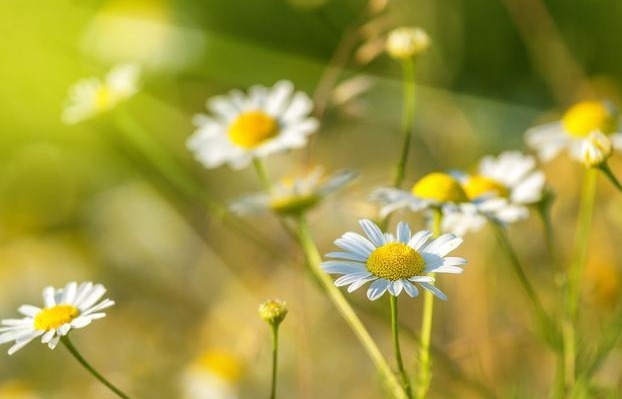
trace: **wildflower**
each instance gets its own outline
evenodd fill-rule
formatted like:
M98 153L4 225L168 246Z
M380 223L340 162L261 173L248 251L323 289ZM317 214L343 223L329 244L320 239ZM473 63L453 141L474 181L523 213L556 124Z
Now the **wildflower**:
M303 177L295 179L284 179L273 185L269 193L259 193L244 197L231 204L231 209L238 214L255 214L270 211L284 215L297 214L313 207L330 194L338 190L351 181L356 177L356 173L348 170L338 172L326 179L322 180L322 169L318 167Z
M242 366L238 358L232 354L226 351L216 350L211 350L206 352L199 357L191 364L187 368L183 374L182 380L183 396L184 399L237 399L239 396L237 385L239 379L242 371Z
M138 90L138 81L140 73L140 68L135 64L123 64L115 67L109 72L103 80L96 78L90 78L81 80L71 87L68 100L62 114L62 119L65 124L74 124L90 118L96 115L112 109L120 103L135 94Z
M219 96L209 99L207 106L212 115L199 114L193 119L197 129L187 142L188 148L193 151L196 159L208 168L215 168L226 163L236 169L244 168L255 158L262 158L276 152L303 147L307 141L307 136L313 133L318 127L318 120L309 116L313 106L311 99L303 92L294 92L294 85L288 81L279 81L271 88L260 86L252 86L247 95L237 90L232 91L226 96Z
M424 52L430 45L430 41L429 37L425 31L419 28L409 27L401 27L393 30L388 34L386 45L386 49L390 56L397 59L407 59L418 55Z
M288 312L287 306L285 301L280 300L276 299L272 299L265 302L260 305L258 311L260 318L272 326L278 326L285 318Z
M613 153L613 147L610 139L605 135L599 132L593 132L582 142L581 149L581 160L584 165L588 167L598 167L604 164Z
M584 141L591 133L596 132L607 135L616 149L622 149L622 134L620 130L618 112L611 103L603 101L585 101L575 105L568 110L559 121L535 127L527 131L526 136L527 144L538 152L539 157L544 161L552 160L561 150L566 150L573 159L582 161L582 153L581 148Z
M27 385L22 383L18 381L11 381L3 383L0 387L0 398L5 399L39 399L40 397L31 389Z
M433 240L431 231L422 230L412 235L409 226L402 222L398 223L396 235L382 232L378 226L369 220L364 219L359 221L367 237L349 231L334 242L346 252L327 253L325 257L337 259L323 262L321 266L326 273L343 275L334 282L336 286L348 286L348 292L353 292L368 282L372 282L366 294L370 300L376 300L387 291L393 296L397 296L404 290L411 298L419 295L415 283L442 299L446 299L445 295L433 285L435 279L428 273L462 273L466 260L458 257L446 257L447 254L455 249L462 243L462 239L452 234L444 234Z
M73 329L83 328L88 325L94 320L102 318L107 315L101 311L114 305L113 301L109 299L100 300L107 290L102 285L85 282L79 285L75 282L70 282L64 288L58 289L49 286L43 290L44 307L40 308L32 305L23 305L17 310L26 317L19 319L3 319L0 323L0 345L14 340L14 344L7 352L12 355L34 339L42 336L41 341L52 349L56 347L61 337L65 336Z

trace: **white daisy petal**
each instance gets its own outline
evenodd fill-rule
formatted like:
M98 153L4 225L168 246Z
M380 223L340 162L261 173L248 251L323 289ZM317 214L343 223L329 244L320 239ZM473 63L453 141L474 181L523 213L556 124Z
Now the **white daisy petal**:
M458 247L463 241L463 239L452 234L444 234L439 237L435 239L421 251L433 254L443 257Z
M324 261L320 266L326 273L331 274L347 274L361 272L365 271L366 269L365 265L360 263L355 262L339 261Z
M383 233L377 225L371 221L367 219L361 219L359 223L367 236L376 247L381 246L385 244L385 239Z
M355 261L366 262L367 260L367 256L358 254L357 253L347 252L330 252L325 255L326 257L333 258L348 260Z
M348 286L347 290L350 294L356 290L361 287L365 284L371 281L373 281L377 279L377 277L372 275L373 276L366 277L354 282Z
M423 283L419 283L422 287L431 292L440 299L443 300L447 300L447 296L441 291L433 285L429 283L427 283L421 282Z
M412 248L418 251L424 246L433 235L431 231L425 230L421 231L420 231L413 235L411 239L409 240L408 245Z
M414 298L418 296L419 292L415 285L407 281L408 282L404 282L403 285L405 292L412 298Z
M390 284L390 282L384 279L380 278L381 279L376 280L372 283L368 289L367 293L368 299L374 301L381 297L387 290Z
M368 277L372 274L368 272L358 272L356 273L355 273L344 275L335 280L335 286L339 287L342 286L348 285L360 279L363 279Z
M397 226L397 240L405 244L408 244L411 234L410 228L407 224L403 222L399 222Z

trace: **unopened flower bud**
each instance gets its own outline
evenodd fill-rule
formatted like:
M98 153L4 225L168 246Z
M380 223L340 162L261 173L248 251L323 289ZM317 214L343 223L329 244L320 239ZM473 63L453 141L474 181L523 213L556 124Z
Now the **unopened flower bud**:
M258 309L260 317L265 321L272 326L278 326L285 318L288 312L287 306L285 301L280 300L276 299L271 299L261 304Z
M581 160L586 167L597 167L603 164L612 154L613 150L611 141L606 135L600 132L593 132L582 142L581 149Z
M405 59L413 57L425 51L429 47L430 43L429 37L425 31L419 28L405 27L393 29L389 34L386 43L386 50L393 58L400 59Z

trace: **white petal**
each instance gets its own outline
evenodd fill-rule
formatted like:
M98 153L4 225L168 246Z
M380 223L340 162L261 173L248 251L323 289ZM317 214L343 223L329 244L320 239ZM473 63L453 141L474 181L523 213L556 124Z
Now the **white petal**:
M450 252L457 248L463 241L463 239L452 234L444 234L434 240L424 248L421 251L435 254L442 257L446 255Z
M55 289L52 287L46 287L43 292L43 296L45 307L50 308L50 307L54 307L56 305L55 294Z
M412 298L418 296L418 290L415 286L415 285L407 281L403 283L403 286L406 293Z
M339 287L350 284L361 279L367 278L368 277L372 275L371 273L367 272L358 272L360 273L355 273L344 275L338 278L335 282L335 286Z
M349 260L354 261L367 262L368 256L364 256L356 253L348 252L330 252L325 255L325 257L339 259Z
M33 317L35 317L41 310L41 308L35 306L29 305L23 305L18 308L18 312L26 316Z
M361 272L365 271L366 269L365 265L356 262L338 261L326 261L321 263L320 267L328 274L347 274Z
M385 279L381 278L373 282L368 289L367 293L368 299L374 301L381 297L387 290L390 282Z
M380 228L376 224L371 221L367 219L361 219L359 223L367 236L375 246L375 247L379 247L385 244L384 236Z
M447 300L447 296L441 291L433 285L428 283L419 283L421 286L431 292L440 299L443 300Z
M410 240L409 239L408 245L412 248L418 251L421 247L427 243L427 242L432 236L433 235L431 231L423 230L414 234Z
M410 227L405 223L400 221L397 226L397 240L402 243L407 245L409 241L411 237L410 238L411 232Z

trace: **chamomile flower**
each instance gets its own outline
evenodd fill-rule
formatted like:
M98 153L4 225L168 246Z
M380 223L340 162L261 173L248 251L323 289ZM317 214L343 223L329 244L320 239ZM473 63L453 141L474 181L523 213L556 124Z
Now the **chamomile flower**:
M71 87L68 100L62 114L62 119L65 124L74 124L90 118L96 115L112 109L120 103L135 94L138 90L138 83L140 72L140 68L135 64L123 64L115 67L107 74L103 80L96 78L90 78L81 80Z
M413 27L401 27L393 30L388 34L386 45L386 50L391 57L398 59L405 59L414 57L426 51L430 45L430 39L426 32L422 29Z
M338 190L353 180L356 176L355 172L348 170L341 171L323 180L323 172L321 168L317 167L303 177L295 179L284 179L275 183L269 193L260 193L241 198L231 204L231 210L239 215L258 214L270 211L284 215L295 214L313 207L330 194Z
M543 161L550 161L563 150L567 151L572 159L581 161L581 149L582 143L592 132L599 132L608 136L615 149L622 150L622 135L618 112L611 103L604 101L585 101L577 104L566 111L561 120L532 128L526 132L526 143L535 150Z
M78 285L76 282L70 282L64 288L58 289L51 287L45 288L43 292L44 306L22 305L17 311L26 317L19 319L3 319L0 323L0 345L14 340L14 344L7 352L12 355L34 339L41 337L42 343L47 344L50 349L54 349L62 337L66 335L73 329L78 329L89 325L92 321L107 316L101 311L114 305L113 301L109 299L100 300L107 290L102 285L85 282Z
M236 399L239 397L238 388L238 383L242 370L242 365L239 359L229 352L218 350L209 350L196 359L193 363L188 366L182 376L183 399Z
M613 147L610 139L605 135L599 132L592 132L583 142L580 151L581 162L587 167L598 167L606 163L607 159L613 154Z
M367 295L370 300L377 300L387 291L394 296L398 296L403 290L411 297L416 297L419 291L415 283L442 299L446 299L446 295L434 286L434 278L428 273L462 273L466 260L459 257L447 257L446 255L458 247L462 243L462 239L452 234L445 234L433 239L430 231L420 231L412 235L409 226L401 221L397 227L396 235L382 232L378 226L369 220L364 219L359 221L367 237L348 231L334 243L345 251L326 253L326 257L336 259L323 262L321 266L326 273L342 275L335 282L336 286L348 286L348 292L353 292L365 284L371 282Z
M208 100L207 107L212 115L199 114L193 119L197 129L187 142L188 148L193 151L196 159L209 169L228 164L236 170L246 166L255 158L262 158L281 151L303 147L307 141L307 137L317 129L318 121L309 115L313 107L311 99L304 92L294 92L294 85L288 81L279 81L271 88L260 86L252 86L247 95L235 89L225 96L218 96Z
M453 176L446 173L434 172L423 177L412 187L411 192L394 188L381 188L374 191L371 195L371 199L378 202L382 205L380 212L381 218L401 208L407 208L415 212L435 208L455 208L458 204L463 203L468 201L467 196L459 181Z

